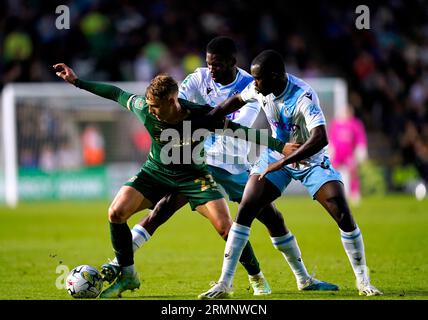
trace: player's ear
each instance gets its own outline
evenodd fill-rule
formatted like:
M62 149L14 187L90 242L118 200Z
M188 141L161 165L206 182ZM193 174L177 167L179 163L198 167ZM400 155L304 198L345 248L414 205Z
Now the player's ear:
M168 98L168 103L171 105L175 104L176 96L177 95L173 95Z

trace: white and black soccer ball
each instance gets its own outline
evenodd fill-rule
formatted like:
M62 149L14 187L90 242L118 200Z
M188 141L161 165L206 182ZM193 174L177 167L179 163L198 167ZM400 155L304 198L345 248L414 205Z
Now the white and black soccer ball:
M77 298L96 298L100 293L102 289L103 285L103 281L101 275L97 269L91 266L87 265L80 265L71 270L66 279L66 290L72 297Z

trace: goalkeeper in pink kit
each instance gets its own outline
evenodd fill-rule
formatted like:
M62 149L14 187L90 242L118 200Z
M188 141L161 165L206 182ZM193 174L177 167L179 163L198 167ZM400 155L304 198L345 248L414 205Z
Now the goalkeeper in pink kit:
M359 164L367 158L367 142L366 135L363 123L359 119L354 116L352 107L348 105L342 114L331 121L328 132L330 144L330 153L332 156L332 165L339 170L343 178L346 192L352 203L358 204L361 198L360 187L360 183L358 173Z

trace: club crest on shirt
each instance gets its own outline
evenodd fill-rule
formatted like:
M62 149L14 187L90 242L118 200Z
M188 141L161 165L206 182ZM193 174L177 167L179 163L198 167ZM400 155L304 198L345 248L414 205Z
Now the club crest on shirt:
M132 105L137 109L142 110L144 105L144 98L141 96L136 96L132 98L133 102L132 100Z
M309 108L309 115L311 116L319 114L321 111L317 104L311 104Z

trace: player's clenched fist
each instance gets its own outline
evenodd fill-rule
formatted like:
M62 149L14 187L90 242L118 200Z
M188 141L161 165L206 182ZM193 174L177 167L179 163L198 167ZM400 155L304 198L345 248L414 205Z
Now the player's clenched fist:
M73 70L65 64L63 63L60 63L53 65L53 67L56 71L56 75L66 81L72 84L74 84L74 83L77 78L77 77Z

